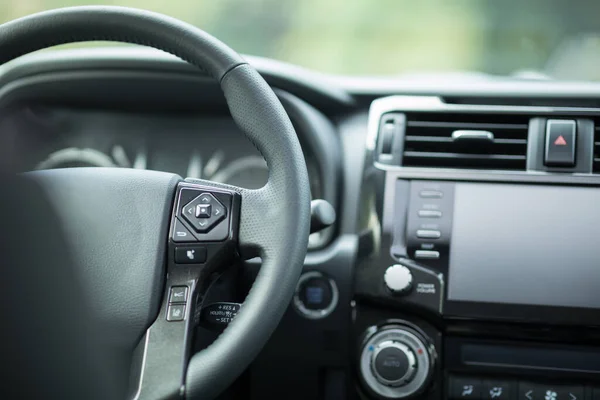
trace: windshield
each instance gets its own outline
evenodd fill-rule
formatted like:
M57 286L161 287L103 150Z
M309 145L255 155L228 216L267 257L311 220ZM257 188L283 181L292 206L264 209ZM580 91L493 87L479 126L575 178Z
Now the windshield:
M93 4L108 4L142 8L163 13L186 21L207 31L241 53L277 59L320 71L344 75L394 75L410 73L448 72L477 72L501 75L515 75L538 78L550 77L563 79L600 80L600 1L548 0L496 0L480 1L418 0L120 0L106 1L74 0L5 0L0 3L0 18L3 22L35 12L66 6Z

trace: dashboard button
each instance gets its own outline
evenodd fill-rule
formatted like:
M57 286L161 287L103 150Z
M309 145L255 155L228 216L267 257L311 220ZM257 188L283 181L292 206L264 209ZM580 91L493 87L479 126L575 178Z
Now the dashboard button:
M519 386L518 400L584 400L584 388L581 386L573 386L536 384L521 382Z
M339 297L338 288L334 281L321 273L316 271L311 271L305 273L300 277L293 300L294 307L299 314L309 319L317 319L324 318L331 314L337 306Z
M414 255L415 259L439 259L441 254L437 251L429 250L416 250Z
M207 251L206 247L200 246L179 246L175 248L175 263L185 264L204 263L206 260L207 255Z
M462 377L452 377L451 375L449 382L449 398L453 400L480 400L482 392L482 381L476 378Z
M500 380L485 380L483 383L482 396L482 400L513 400L514 396L515 386L516 382Z
M541 386L532 383L526 382L519 382L517 400L545 400L544 397L543 391Z
M419 210L418 212L418 216L422 218L441 218L442 216L442 212L438 210Z
M416 234L418 238L427 239L437 239L441 237L441 232L437 230L426 230L422 229L424 230L417 230Z
M333 292L329 281L320 277L317 277L306 280L301 286L299 292L300 300L308 310L319 310L327 308L330 305L333 298Z
M567 400L584 400L585 392L584 388L581 386L565 386L567 387L563 387L563 392L566 396L563 397Z
M421 198L441 198L443 197L443 193L441 191L431 190L421 190L419 194Z
M182 222L175 218L174 228L173 229L172 240L177 243L184 242L193 242L197 241L190 231L184 226Z
M552 166L571 167L575 166L576 132L576 124L574 120L548 120L546 125L545 158L545 166Z

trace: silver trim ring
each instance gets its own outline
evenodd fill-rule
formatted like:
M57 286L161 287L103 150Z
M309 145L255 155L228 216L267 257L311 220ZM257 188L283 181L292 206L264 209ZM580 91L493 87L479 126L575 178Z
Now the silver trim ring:
M359 368L361 377L364 382L372 391L381 396L392 399L399 399L411 396L423 389L429 378L433 363L426 343L409 330L401 326L392 325L381 330L371 336L364 344L361 354ZM380 382L373 373L371 364L373 359L373 353L380 344L389 341L401 343L409 348L413 353L416 359L416 370L411 380L402 386L392 386L386 385Z
M309 272L303 273L299 279L293 299L294 309L303 317L314 320L325 318L331 314L337 306L339 299L339 292L335 281L318 271L313 271ZM316 279L314 278L326 280L329 284L332 292L332 298L330 303L326 308L314 310L308 309L300 299L300 289L304 283L310 279Z

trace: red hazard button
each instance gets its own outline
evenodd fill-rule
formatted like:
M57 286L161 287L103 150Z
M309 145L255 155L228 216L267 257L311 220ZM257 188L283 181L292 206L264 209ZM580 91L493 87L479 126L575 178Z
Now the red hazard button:
M564 146L568 145L568 144L565 138L561 135L554 141L554 145L560 146Z
M575 166L576 156L576 122L573 120L548 120L546 125L545 156L545 165L555 167L571 167Z

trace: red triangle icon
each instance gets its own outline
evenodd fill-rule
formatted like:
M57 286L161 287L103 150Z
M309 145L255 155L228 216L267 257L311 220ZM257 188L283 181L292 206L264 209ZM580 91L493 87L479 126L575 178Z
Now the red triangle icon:
M567 143L563 136L561 135L554 141L554 145L561 146L567 145Z

